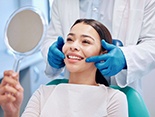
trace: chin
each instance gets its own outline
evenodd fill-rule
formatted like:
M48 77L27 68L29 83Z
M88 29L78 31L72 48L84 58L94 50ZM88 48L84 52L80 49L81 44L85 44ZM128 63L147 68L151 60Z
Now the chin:
M76 66L72 65L73 66L66 66L66 67L69 72L73 72L73 73L77 72L81 70L81 66L80 68Z

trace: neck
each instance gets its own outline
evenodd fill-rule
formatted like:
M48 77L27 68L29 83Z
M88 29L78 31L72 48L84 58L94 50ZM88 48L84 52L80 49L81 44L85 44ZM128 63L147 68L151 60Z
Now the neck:
M75 72L77 73L70 73L69 82L69 83L76 84L80 84L93 85L97 85L95 78L96 72L96 70L92 70L94 71L89 72L91 71L77 72L79 73Z

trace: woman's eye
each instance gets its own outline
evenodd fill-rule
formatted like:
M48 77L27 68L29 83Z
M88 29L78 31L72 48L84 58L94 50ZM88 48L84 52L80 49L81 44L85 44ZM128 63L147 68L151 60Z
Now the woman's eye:
M83 43L88 44L90 44L90 41L86 40L83 40Z
M74 41L70 38L67 38L67 41Z

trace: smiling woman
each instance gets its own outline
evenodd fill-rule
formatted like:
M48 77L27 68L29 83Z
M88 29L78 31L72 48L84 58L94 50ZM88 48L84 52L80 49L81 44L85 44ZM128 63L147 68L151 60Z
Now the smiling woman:
M38 116L45 117L53 116L54 117L106 117L128 117L128 112L127 101L125 95L121 92L117 90L111 88L105 85L108 85L104 77L98 77L97 69L93 63L86 63L85 60L88 57L106 53L105 49L101 47L101 39L103 39L109 43L113 42L112 41L110 34L106 27L101 23L91 19L78 19L71 28L69 33L67 37L67 40L62 48L61 48L65 56L64 62L65 62L67 68L70 73L69 79L69 83L64 83L56 85L43 85L34 93L29 102L22 116L23 117L27 117L31 116L38 117ZM63 42L62 38L59 38L59 41ZM10 77L12 76L10 72ZM6 78L9 76L5 76ZM15 80L15 75L14 78Z
M87 63L86 64L85 59L92 56L96 56L107 52L106 51L105 49L101 47L101 41L103 38L106 42L111 43L112 43L112 39L110 34L107 28L102 24L101 23L91 19L80 19L76 21L71 28L70 32L68 35L66 40L67 40L63 47L63 51L66 57L66 58L64 61L68 70L70 71L70 78L69 82L73 83L76 82L77 84L77 78L75 78L75 82L71 76L78 76L79 78L83 78L83 77L91 79L91 77L94 78L96 74L96 79L93 79L93 82L90 82L84 79L85 82L82 83L88 84L86 83L94 84L99 83L108 86L108 84L106 80L105 79L96 68L94 64L95 63ZM91 72L91 76L90 74Z

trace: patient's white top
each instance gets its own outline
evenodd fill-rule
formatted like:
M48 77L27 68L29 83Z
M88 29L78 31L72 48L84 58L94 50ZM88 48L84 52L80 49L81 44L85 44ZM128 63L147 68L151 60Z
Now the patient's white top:
M111 88L107 87L103 85L95 86L88 85L72 84L68 84L62 83L64 84L54 85L48 85L50 86L41 85L39 89L34 93L29 102L22 116L23 117L128 117L128 109L127 104L126 97L123 93L118 90L115 90Z

